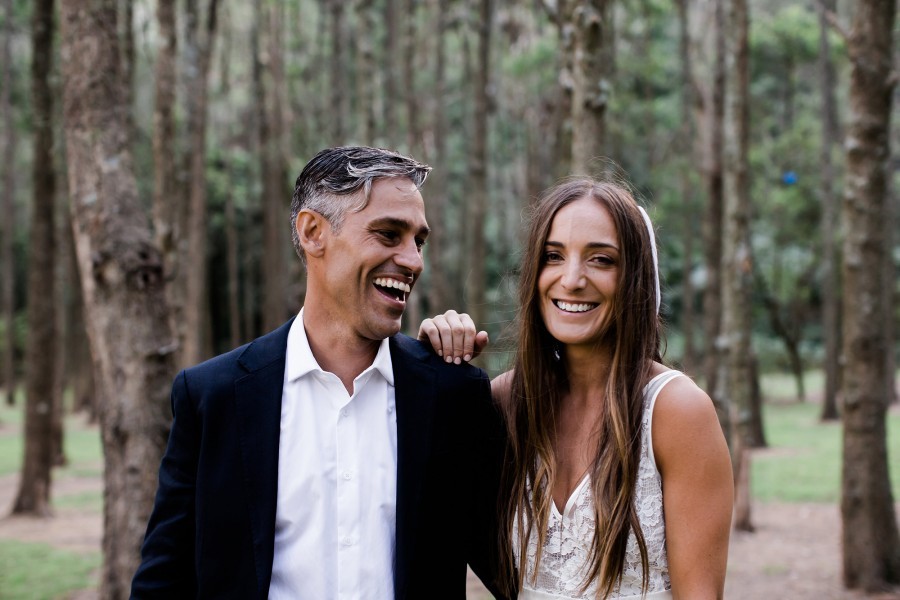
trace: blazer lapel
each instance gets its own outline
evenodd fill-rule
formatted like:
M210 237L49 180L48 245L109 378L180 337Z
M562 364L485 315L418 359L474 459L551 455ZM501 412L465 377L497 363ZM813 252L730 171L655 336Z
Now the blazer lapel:
M286 353L287 337L293 318L287 324L251 343L239 356L238 361L247 373L235 381L235 407L240 435L239 443L243 466L242 473L248 501L258 588L262 596L267 592L271 576L274 545L274 535L277 489L281 407Z
M423 349L411 339L400 335L390 338L390 348L395 381L395 398L397 410L397 436L398 440L397 463L395 590L397 598L401 597L407 575L405 567L416 553L415 543L420 503L419 499L429 456L431 433L436 397L436 373L423 360Z

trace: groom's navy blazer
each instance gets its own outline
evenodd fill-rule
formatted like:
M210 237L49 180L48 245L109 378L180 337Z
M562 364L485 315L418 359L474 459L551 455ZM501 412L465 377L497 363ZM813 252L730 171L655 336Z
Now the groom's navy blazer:
M132 583L132 598L266 598L272 573L282 392L289 321L277 330L235 350L178 374L172 390L173 424L159 474L159 488L142 549L142 561ZM467 562L494 593L497 548L496 511L502 436L498 415L491 404L489 382L484 371L468 366L447 365L419 342L399 334L389 340L395 380L398 450L396 537L394 576L396 599L464 598Z

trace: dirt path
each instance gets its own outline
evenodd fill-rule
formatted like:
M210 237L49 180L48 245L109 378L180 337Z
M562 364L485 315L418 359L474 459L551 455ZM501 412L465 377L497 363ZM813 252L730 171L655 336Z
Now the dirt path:
M758 531L751 534L737 533L732 535L726 596L730 600L761 600L770 598L797 600L876 600L900 599L900 591L871 596L843 591L840 581L840 516L837 506L822 504L757 504L753 506L753 518ZM52 519L10 517L0 518L0 538L43 543L74 552L100 552L102 519L96 508L63 507ZM54 480L54 497L59 498L99 491L102 485L99 477L92 478L69 476ZM13 501L18 475L0 477L0 510L7 512ZM476 579L471 576L468 597L479 600L488 597ZM72 597L78 600L91 600L97 597L91 589Z

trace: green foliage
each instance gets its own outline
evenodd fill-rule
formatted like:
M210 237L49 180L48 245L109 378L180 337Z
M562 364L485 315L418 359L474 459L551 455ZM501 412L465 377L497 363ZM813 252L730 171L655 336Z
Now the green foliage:
M91 585L91 573L101 565L101 553L86 554L59 550L45 544L27 543L0 539L0 598L7 600L50 600Z
M770 448L755 452L752 459L751 487L754 498L763 501L796 502L838 502L840 498L842 431L840 422L823 423L819 421L820 405L812 403L795 404L771 403L764 408L764 421ZM894 499L900 498L900 415L895 410L888 418L888 439L889 467Z

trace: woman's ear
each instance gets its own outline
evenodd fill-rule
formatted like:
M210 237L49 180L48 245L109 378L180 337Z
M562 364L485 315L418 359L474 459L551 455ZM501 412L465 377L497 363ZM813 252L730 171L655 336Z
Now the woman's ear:
M297 216L295 223L295 228L298 234L299 242L305 254L309 257L321 257L324 251L325 242L330 226L325 218L321 214L304 208Z

